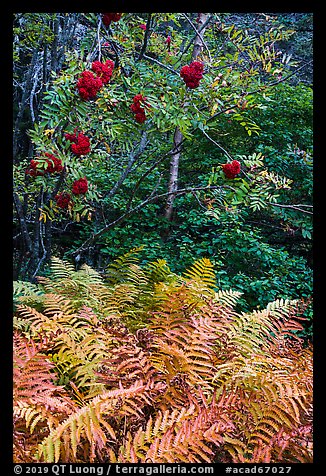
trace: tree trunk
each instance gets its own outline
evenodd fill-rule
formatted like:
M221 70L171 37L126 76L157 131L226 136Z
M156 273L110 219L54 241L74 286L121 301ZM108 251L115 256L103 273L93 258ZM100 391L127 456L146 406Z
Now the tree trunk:
M14 160L16 160L19 148L20 130L20 124L22 120L25 109L28 102L29 97L33 84L33 77L37 64L39 49L41 45L42 41L42 34L39 41L39 44L35 47L30 65L27 74L23 92L17 115L15 120L13 136L13 156Z
M170 165L169 175L168 192L169 193L165 207L165 218L170 221L173 219L174 203L176 197L175 193L178 189L179 167L181 152L181 145L183 140L183 136L179 128L176 128L174 136L174 147L172 155L173 155ZM195 61L203 48L202 38L204 34L207 25L205 25L209 14L199 13L198 21L196 29L198 33L197 33L195 38L191 61Z
M24 207L17 193L15 191L13 196L14 200L15 208L18 216L20 233L17 237L17 244L15 247L17 251L16 259L15 259L13 272L15 280L20 279L25 275L25 269L21 270L24 268L24 263L28 258L31 254L32 248L32 241L27 227L26 218L26 214L24 210Z
M178 188L179 164L181 152L181 144L183 136L179 128L176 128L174 136L174 148L172 154L172 159L170 165L168 191L171 195L168 196L166 203L165 214L165 218L170 221L172 220L173 208L175 197L175 193Z
M59 19L57 15L53 22L53 27L54 39L51 46L51 55L50 72L52 71L56 72L57 71L58 63L58 44L59 24Z

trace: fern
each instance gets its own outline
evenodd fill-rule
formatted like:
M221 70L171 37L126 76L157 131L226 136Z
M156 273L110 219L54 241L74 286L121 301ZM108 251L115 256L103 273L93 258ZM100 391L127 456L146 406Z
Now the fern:
M37 304L42 302L42 297L43 293L41 289L35 284L27 282L21 281L13 281L13 301L14 307L22 303L29 303L35 306Z
M41 293L40 292L37 285L28 282L20 281L14 281L13 284L13 296L14 300L18 300L22 296L29 296L38 295Z
M91 400L88 404L74 413L51 432L47 438L39 445L38 452L38 459L42 460L49 463L58 462L60 458L63 461L79 462L78 448L87 445L90 461L93 462L97 455L101 460L101 454L107 442L111 447L117 439L117 428L125 416L137 417L142 414L142 407L151 400L148 392L148 388L141 382L137 382L132 387L105 392Z
M13 395L14 399L13 412L14 416L15 428L14 451L17 457L16 461L32 461L31 457L26 450L31 446L32 451L34 447L33 442L34 438L31 436L31 444L27 439L25 449L21 448L20 437L27 429L31 435L37 431L46 434L54 427L74 409L74 404L69 397L64 391L63 387L56 385L53 370L54 366L47 357L45 353L50 344L46 339L37 344L30 340L22 336L16 331L14 334L14 352L13 367L14 391Z
M95 372L100 361L107 357L114 342L110 335L101 327L95 314L85 307L75 314L67 300L55 295L45 295L45 308L44 313L40 313L27 306L19 306L18 313L25 321L29 321L29 331L36 342L46 336L51 339L51 350L48 354L50 360L54 365L54 369L57 375L57 381L59 385L64 385L73 397L80 401L81 394L86 399L101 391L101 385L95 383Z
M230 289L231 290L223 291L219 291L215 293L214 300L215 302L220 304L223 306L229 307L230 309L234 308L242 294L242 293L238 291L234 291Z
M206 258L202 258L194 263L193 266L188 269L184 274L186 278L197 281L204 284L208 287L214 288L216 284L216 278L214 273L214 269L212 263Z
M62 260L56 257L52 257L51 264L51 278L56 281L63 280L61 279L69 278L73 276L75 272L75 269L73 265L69 262L65 260Z
M140 268L134 266L138 266L139 260L138 256L139 252L143 249L143 247L139 247L131 250L129 252L118 258L108 265L105 271L105 276L106 280L110 285L132 280L131 278L137 279L137 273L135 273L136 270L140 270Z
M176 275L171 271L165 260L161 259L156 261L147 263L145 267L145 271L148 281L153 288L157 284L163 282L169 283L174 281L176 279Z
M131 463L172 463L176 462L199 463L211 462L217 449L221 447L227 437L228 432L232 430L232 424L215 405L200 409L193 404L180 410L167 410L163 412L159 412L155 419L150 418L145 428L140 428L133 436L128 432L126 442L120 450L117 461Z
M298 336L305 304L298 300L276 300L264 309L241 313L235 311L241 292L217 289L213 268L209 260L200 259L181 276L173 274L163 259L140 267L138 249L111 263L103 276L85 264L78 270L66 262L54 258L50 275L32 286L17 283L17 304L14 317L14 461L70 462L165 463L174 462L212 463L312 462L312 345L304 346Z

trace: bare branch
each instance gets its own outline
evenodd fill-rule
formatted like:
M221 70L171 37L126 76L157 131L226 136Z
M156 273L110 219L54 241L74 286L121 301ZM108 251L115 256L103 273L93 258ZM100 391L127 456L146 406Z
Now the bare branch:
M192 193L197 191L210 190L219 190L222 188L231 188L228 186L222 186L221 185L217 186L191 187L177 190L172 192L168 192L156 195L153 195L153 192L146 198L140 203L133 208L128 210L123 214L113 221L108 224L97 232L92 234L79 248L72 253L73 255L77 255L86 250L105 232L121 223L131 215L137 212L148 204L161 198L167 197L171 195L182 195L188 193Z
M187 15L186 13L183 13L183 15L189 23L196 33L196 39L198 36L202 44L206 49L208 53L210 63L212 60L210 52L200 32L202 30L204 30L204 26L207 25L211 17L210 17L205 21L203 26L202 26L199 31Z
M47 254L47 251L44 245L42 227L44 227L44 224L41 224L40 233L39 235L43 253L34 272L32 276L32 280L34 280L42 264L46 258Z
M101 59L101 52L100 35L100 31L102 23L102 20L101 17L98 23L97 30L97 36L98 52L98 61L102 60Z
M188 50L196 39L197 38L197 34L196 34L189 43L184 50L181 55L176 61L173 65L180 63L181 63L182 58L183 56ZM203 24L200 29L196 30L199 32L199 35L206 27L209 23L212 17L212 15L210 15L206 21Z
M307 210L300 208L303 206L310 206L308 205L293 205L281 204L270 202L269 201L270 205L282 208L289 208L294 210L299 211L306 214L313 215L313 212L311 212Z
M42 64L41 64L36 67L35 72L33 78L34 79L33 84L30 95L29 101L30 107L31 118L33 125L35 122L35 117L33 103L35 95L36 88L39 80L38 75L42 67Z
M133 166L137 159L138 159L145 149L148 141L147 140L147 135L145 131L143 131L143 132L139 146L136 150L132 151L129 156L129 160L127 166L122 174L110 191L103 195L103 198L110 197L112 197L116 192L122 184L131 171Z
M148 13L147 23L146 24L146 28L144 36L143 44L141 50L137 59L137 61L141 60L145 53L147 47L148 39L149 41L151 22L151 18L152 14L150 13Z
M225 153L230 160L234 160L233 159L229 153L219 144L209 136L206 132L207 131L201 130L206 137L218 147Z
M18 195L15 191L13 196L15 207L18 215L20 224L21 232L25 242L27 252L32 250L32 241L28 231L26 221L26 216L25 218L23 207Z
M147 60L157 64L162 67L168 70L174 74L177 75L179 75L179 72L176 71L171 67L162 63L156 59L152 57L148 56L145 54L143 54L143 58Z
M198 196L198 195L194 190L193 195L198 203L200 207L206 211L207 211L207 208L203 205L202 204L199 199Z
M61 186L66 176L66 166L64 166L62 172L61 172L59 177L54 188L54 189L50 195L49 199L53 199L60 189Z

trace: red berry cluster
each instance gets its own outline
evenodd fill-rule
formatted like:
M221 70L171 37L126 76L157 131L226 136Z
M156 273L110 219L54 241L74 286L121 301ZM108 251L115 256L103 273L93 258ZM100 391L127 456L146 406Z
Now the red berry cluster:
M101 88L103 84L100 78L98 78L90 71L83 71L77 83L77 88L80 95L82 99L87 100L94 99Z
M75 155L79 156L88 154L90 151L90 139L81 132L78 133L76 128L74 134L65 133L65 138L71 142L72 142L71 146L71 150Z
M45 174L46 172L51 174L54 173L60 173L63 169L62 161L60 159L49 153L45 153L45 154L48 158L47 160L46 158L47 167L43 168L38 167L40 163L39 161L35 160L31 160L30 165L25 172L27 174L34 177L37 176L41 176Z
M37 176L44 175L45 171L44 169L41 170L38 166L39 162L35 160L31 160L29 167L26 169L25 174L29 175L33 177Z
M85 194L88 190L88 182L86 178L87 177L85 177L74 181L72 185L72 193L75 195ZM71 199L71 194L67 192L59 192L55 197L56 203L59 208L66 209L68 208L69 204L73 205L73 201Z
M46 161L48 165L46 171L46 172L51 173L60 173L63 169L62 160L49 153L45 153L45 154L48 158Z
M180 75L184 80L188 88L193 89L198 87L200 79L202 79L203 75L203 71L204 67L203 63L197 61L193 61L190 65L186 65L181 68Z
M238 175L240 172L240 164L237 160L233 160L231 163L227 163L222 165L222 168L224 173L226 177L230 179L234 179L236 175Z
M58 207L63 209L67 209L69 204L71 201L71 195L67 192L61 192L55 196L56 203Z
M94 99L101 88L104 84L108 83L111 78L114 65L113 61L107 60L104 64L98 61L92 62L92 70L95 72L89 71L83 71L77 83L77 88L80 95L82 99L87 100Z
M105 26L108 27L111 23L112 21L115 22L119 21L122 15L122 13L104 13L102 16L102 20Z
M146 97L144 97L140 94L134 95L133 102L130 107L131 111L135 113L135 118L138 123L143 123L146 119L145 109L143 108L147 108L151 107L146 103ZM144 107L143 107L141 107L141 103L142 103Z
M104 63L99 62L101 61L94 61L92 64L92 69L95 73L97 77L97 78L101 79L102 83L106 84L110 81L114 67L114 63L112 60L108 60Z
M83 194L85 194L88 190L88 182L86 178L87 177L85 177L74 181L73 184L72 193L76 195Z

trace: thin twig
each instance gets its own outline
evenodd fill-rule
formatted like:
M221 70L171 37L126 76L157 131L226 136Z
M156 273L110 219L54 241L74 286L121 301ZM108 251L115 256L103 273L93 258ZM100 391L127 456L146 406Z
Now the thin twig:
M101 59L101 53L100 36L100 29L102 24L102 20L101 17L98 23L97 30L97 34L98 50L98 61L102 60Z
M103 195L103 198L108 197L112 197L116 192L122 184L128 175L131 171L134 164L144 151L146 147L148 141L146 132L144 131L142 135L140 143L137 149L132 151L129 156L128 164L127 165L124 171L113 187L107 193Z
M206 137L218 147L225 153L230 160L234 160L233 159L229 153L219 144L213 139L202 129L201 130Z
M196 34L185 48L182 53L180 57L173 63L173 66L181 62L183 56L188 50L195 40L197 35ZM199 31L200 34L201 32L207 25L210 21L212 17L212 15L210 15L206 21L198 31Z
M198 36L205 47L208 53L210 64L212 61L212 60L210 52L200 32L208 23L211 17L211 15L208 19L204 24L202 28L199 31L187 15L186 13L183 13L183 15L187 20L196 33L196 37Z
M207 190L221 189L221 186L205 186L201 187L195 187L185 188L170 192L168 192L156 195L152 195L152 193L140 203L133 208L128 210L123 214L103 228L97 232L92 234L78 249L72 252L73 255L77 255L80 253L89 249L91 244L104 233L115 226L122 222L131 215L139 210L148 204L161 198L167 197L171 195L181 195L187 193L193 193L194 191ZM232 187L226 186L228 188Z
M153 62L170 71L171 72L176 75L178 75L180 74L171 67L162 63L156 59L146 55L147 54L143 54L143 58L148 60L149 61Z
M282 208L289 208L294 210L299 211L306 214L313 215L313 212L311 212L307 210L305 210L296 205L291 205L281 204L270 202L269 201L270 205Z
M34 81L30 94L29 102L30 104L30 112L33 125L35 122L35 117L33 103L38 80L38 74L41 68L41 65L40 65L35 68L34 78L33 76Z
M202 204L199 199L198 196L198 195L194 190L193 195L197 201L200 207L204 209L206 212L207 210L207 208L203 205Z

